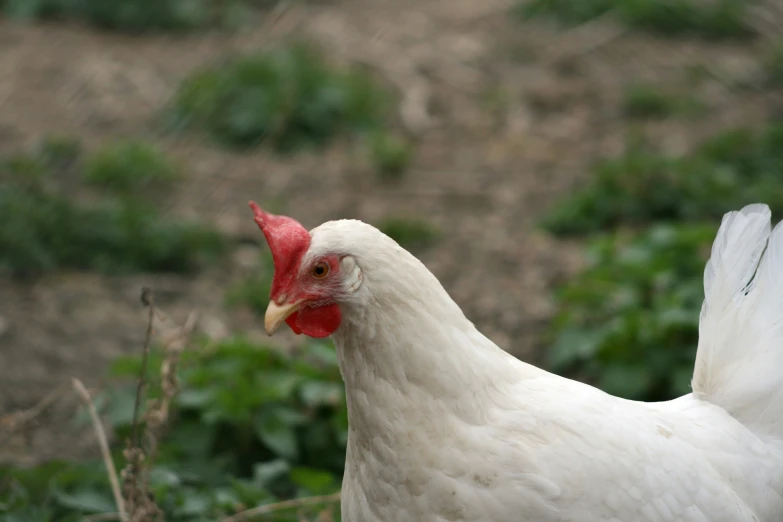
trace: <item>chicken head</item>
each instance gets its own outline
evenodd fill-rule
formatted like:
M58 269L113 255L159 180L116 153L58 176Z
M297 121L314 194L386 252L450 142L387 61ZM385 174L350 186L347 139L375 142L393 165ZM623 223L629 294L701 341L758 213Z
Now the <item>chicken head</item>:
M270 301L265 316L265 329L271 336L284 320L296 334L304 334L317 339L331 335L339 326L341 321L341 311L336 299L340 284L340 257L332 254L312 257L306 256L311 242L311 234L293 218L266 213L252 200L249 204L254 213L254 219L264 235L272 254L274 265L274 276L270 293Z

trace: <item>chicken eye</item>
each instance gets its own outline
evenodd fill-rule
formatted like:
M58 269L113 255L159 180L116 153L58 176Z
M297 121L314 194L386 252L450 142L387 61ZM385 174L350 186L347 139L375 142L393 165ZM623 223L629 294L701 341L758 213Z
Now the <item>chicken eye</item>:
M327 262L318 262L313 268L313 276L319 279L322 279L328 275L330 268Z

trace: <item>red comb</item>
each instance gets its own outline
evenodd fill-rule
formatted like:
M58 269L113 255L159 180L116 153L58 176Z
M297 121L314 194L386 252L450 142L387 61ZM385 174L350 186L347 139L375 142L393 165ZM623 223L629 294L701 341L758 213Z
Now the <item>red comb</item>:
M272 253L274 265L274 276L270 295L274 298L282 292L288 291L296 278L301 260L309 247L311 239L309 232L298 222L290 217L271 214L264 211L254 202L250 200L249 205L254 213L254 220L264 235Z

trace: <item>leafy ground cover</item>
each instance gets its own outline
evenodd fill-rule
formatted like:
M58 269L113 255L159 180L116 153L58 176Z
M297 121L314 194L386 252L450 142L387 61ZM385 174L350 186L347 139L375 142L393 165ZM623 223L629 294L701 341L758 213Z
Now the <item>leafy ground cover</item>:
M225 249L225 242L216 231L201 223L183 221L163 216L147 191L170 183L176 175L176 167L161 153L151 146L140 143L115 143L83 159L76 143L61 138L42 142L38 150L0 159L0 272L22 275L38 274L56 269L95 269L115 274L136 271L192 271L207 262L217 259ZM70 181L86 186L98 186L94 193L85 194L64 190L63 184Z

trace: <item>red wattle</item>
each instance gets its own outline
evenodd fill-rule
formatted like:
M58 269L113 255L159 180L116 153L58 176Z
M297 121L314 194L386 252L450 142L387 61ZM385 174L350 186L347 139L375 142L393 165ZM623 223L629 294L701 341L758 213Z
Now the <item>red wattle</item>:
M291 329L296 335L299 335L303 332L299 328L297 324L298 320L298 310L287 317L285 321Z
M340 325L341 321L341 311L338 304L332 304L316 307L305 307L290 315L286 320L286 322L296 334L304 334L310 337L317 338L322 338L327 337L335 332Z

